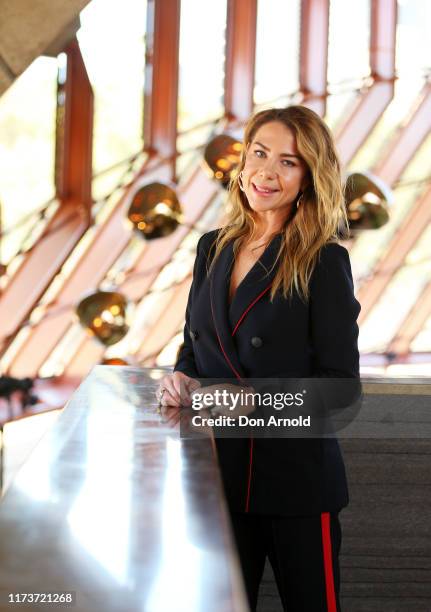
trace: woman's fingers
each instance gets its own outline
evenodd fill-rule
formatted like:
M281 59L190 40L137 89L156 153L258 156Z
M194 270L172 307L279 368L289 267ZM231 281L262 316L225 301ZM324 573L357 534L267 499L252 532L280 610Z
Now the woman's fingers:
M181 404L175 398L171 392L171 386L167 382L162 380L156 392L156 397L160 406L170 406L177 407Z
M161 405L173 405L166 403L167 398L174 401L174 405L180 405L181 401L180 395L178 394L172 375L166 376L162 379L161 384L161 388L165 390L161 399Z
M201 386L199 382L193 379L180 372L174 372L174 374L163 377L156 393L160 405L165 406L173 406L190 405L191 401L191 392Z
M182 405L190 406L191 400L190 393L191 389L195 387L198 382L182 373L176 371L173 375L173 379L176 390L180 398Z
M180 372L175 372L172 377L173 383L181 404L188 407L191 403L191 395L190 397L191 390L195 389L200 385L199 381L193 379Z
M192 378L187 378L185 382L188 390L189 392L190 393L196 390L201 387L201 385L200 381Z

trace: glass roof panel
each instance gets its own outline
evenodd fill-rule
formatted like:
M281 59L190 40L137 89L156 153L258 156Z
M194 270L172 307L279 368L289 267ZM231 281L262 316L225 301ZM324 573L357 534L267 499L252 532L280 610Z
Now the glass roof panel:
M431 352L431 314L423 328L413 341L410 347L412 351ZM430 359L430 368L431 366L431 357ZM431 369L429 374L431 377Z
M227 1L208 2L192 0L181 0L179 71L178 130L182 132L204 122L210 121L223 115L225 44Z
M57 69L57 59L39 56L0 98L0 193L2 230L7 232L10 227L22 222L31 213L39 210L55 196L54 176L55 130ZM35 222L34 218L22 224L19 229L4 236L1 242L0 260L5 264L18 249L24 237Z
M175 363L178 350L183 341L183 330L181 329L162 350L157 357L156 362L157 366L169 366Z
M360 333L360 351L372 351L385 349L390 342L394 338L401 323L413 307L423 288L431 279L431 225L424 232L414 248L409 252L404 264L396 272L381 298L362 325Z
M280 106L283 98L299 90L299 45L300 23L300 0L294 0L258 0L257 32L256 43L256 58L254 100L255 104L260 105Z
M383 152L395 130L402 124L406 122L411 109L419 95L425 82L424 77L431 69L431 43L429 35L429 25L431 21L431 3L420 0L407 0L399 3L397 30L396 65L397 79L395 83L395 93L393 99L384 112L367 140L366 145L362 147L350 164L350 168L370 168L379 161Z
M330 0L328 60L328 89L331 94L327 100L327 110L325 120L332 129L345 113L356 96L356 90L361 84L364 78L369 75L370 1L345 2L345 0Z
M146 7L146 0L123 0L119 2L112 0L92 0L80 14L81 22L78 38L85 65L94 91L95 101L93 156L94 173L97 173L105 168L138 152L143 147L142 134L145 49Z

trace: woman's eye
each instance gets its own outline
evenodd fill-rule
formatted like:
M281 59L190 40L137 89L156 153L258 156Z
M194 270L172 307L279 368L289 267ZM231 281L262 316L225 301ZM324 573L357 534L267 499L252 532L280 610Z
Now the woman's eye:
M260 158L264 157L265 154L263 150L255 150L254 152L256 156Z
M282 164L287 167L293 167L296 165L290 160L284 159L283 161L282 159Z

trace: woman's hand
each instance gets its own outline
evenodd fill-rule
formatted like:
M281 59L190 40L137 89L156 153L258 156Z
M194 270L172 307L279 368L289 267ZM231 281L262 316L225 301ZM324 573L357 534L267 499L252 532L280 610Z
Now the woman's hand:
M191 403L191 392L200 387L200 382L192 378L179 371L175 371L172 375L167 375L162 378L156 393L160 406L178 407L185 406L189 406Z

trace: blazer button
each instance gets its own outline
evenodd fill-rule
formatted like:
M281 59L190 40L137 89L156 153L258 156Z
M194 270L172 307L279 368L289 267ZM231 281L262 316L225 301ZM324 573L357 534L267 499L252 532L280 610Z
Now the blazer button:
M263 342L261 338L256 336L251 338L251 342L252 346L256 348L260 348L263 344Z
M193 341L197 340L199 336L198 332L196 331L190 331L189 334Z

